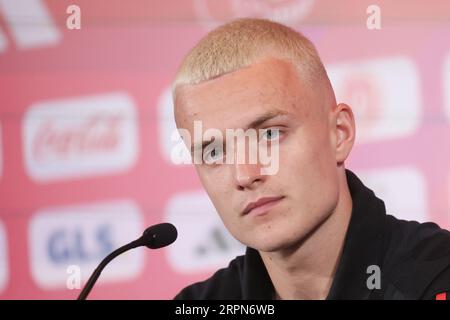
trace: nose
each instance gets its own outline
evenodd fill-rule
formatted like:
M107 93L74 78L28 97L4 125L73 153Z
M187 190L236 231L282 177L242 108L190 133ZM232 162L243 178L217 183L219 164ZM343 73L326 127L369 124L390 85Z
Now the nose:
M250 163L249 158L247 153L245 160L241 159L235 154L234 170L234 174L236 186L238 190L251 189L255 188L263 182L265 178L261 173L262 172L260 163L257 160L256 163Z
M244 141L238 139L238 144L239 142L242 144L235 145L232 153L234 157L234 165L233 163L235 184L238 190L252 189L264 182L265 176L261 173L263 173L261 164L258 158L258 145L250 142L247 146Z
M237 163L234 165L235 171L235 183L238 190L253 189L255 188L263 182L265 178L261 173L261 168L259 164L241 164Z

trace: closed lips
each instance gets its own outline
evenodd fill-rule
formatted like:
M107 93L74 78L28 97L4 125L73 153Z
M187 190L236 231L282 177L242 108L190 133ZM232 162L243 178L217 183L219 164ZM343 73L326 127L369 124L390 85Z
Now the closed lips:
M255 208L256 208L265 204L277 201L283 198L283 196L280 196L276 197L265 197L261 198L254 202L249 203L246 207L243 212L243 215L247 214L252 210Z

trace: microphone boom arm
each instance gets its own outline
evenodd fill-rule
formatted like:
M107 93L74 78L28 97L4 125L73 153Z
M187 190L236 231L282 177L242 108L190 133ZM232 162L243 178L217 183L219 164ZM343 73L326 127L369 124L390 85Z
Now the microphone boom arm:
M175 226L169 223L162 223L150 227L146 229L141 237L117 249L104 258L102 261L94 271L88 280L77 300L85 300L95 284L101 273L107 264L119 255L127 251L141 246L145 246L151 249L158 249L172 244L176 239L178 234Z
M95 284L101 273L107 264L119 255L129 250L133 249L142 245L141 239L138 239L121 247L117 249L104 258L92 274L84 287L77 300L85 300Z

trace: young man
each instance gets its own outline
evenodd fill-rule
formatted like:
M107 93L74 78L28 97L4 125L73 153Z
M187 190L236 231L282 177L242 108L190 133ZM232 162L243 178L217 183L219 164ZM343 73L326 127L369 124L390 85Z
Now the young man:
M258 143L264 140L279 153L278 168L274 174L264 174L260 162L251 163L244 161L223 162L226 141L213 140L185 142L193 153L211 161L196 162L195 167L202 183L227 229L238 240L247 246L246 254L231 261L228 267L218 271L208 280L188 286L177 295L177 299L431 299L450 296L450 233L431 223L422 224L398 220L385 212L384 203L349 170L345 168L345 161L352 149L355 137L355 125L352 110L348 105L336 102L333 90L323 65L312 43L299 33L281 24L261 19L239 19L215 29L199 42L184 59L174 81L173 94L177 127L194 136L195 121L201 121L203 130L214 129L224 133L229 129L258 129ZM225 155L237 160L236 149L230 154Z

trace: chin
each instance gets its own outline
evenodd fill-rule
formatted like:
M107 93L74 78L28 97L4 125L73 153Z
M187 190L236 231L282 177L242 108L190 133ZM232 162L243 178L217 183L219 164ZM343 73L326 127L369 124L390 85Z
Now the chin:
M295 221L285 225L273 225L270 231L266 229L263 231L259 230L258 234L253 234L252 238L247 238L244 243L248 243L248 246L264 252L274 252L296 248L304 242L315 228L319 222L315 221Z
M280 232L272 233L265 232L265 233L247 241L248 246L263 252L276 252L281 250L285 250L295 245L299 241L297 236L291 237L287 237L285 231L282 235L278 233Z

